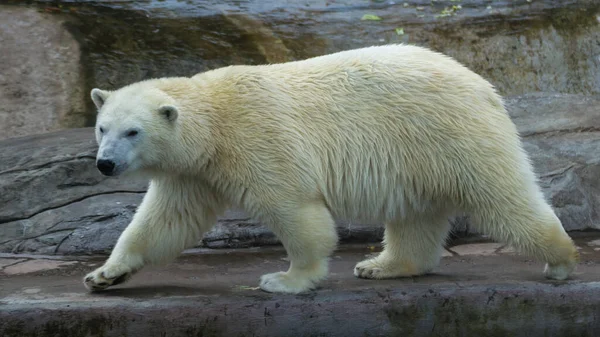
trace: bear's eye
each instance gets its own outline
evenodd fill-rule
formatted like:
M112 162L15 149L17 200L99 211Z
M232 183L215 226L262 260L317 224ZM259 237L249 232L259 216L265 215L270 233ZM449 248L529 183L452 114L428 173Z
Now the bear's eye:
M129 137L133 137L137 135L138 133L138 131L134 130L130 131L129 131L126 136Z
M99 129L100 133L104 133L104 130L101 126Z

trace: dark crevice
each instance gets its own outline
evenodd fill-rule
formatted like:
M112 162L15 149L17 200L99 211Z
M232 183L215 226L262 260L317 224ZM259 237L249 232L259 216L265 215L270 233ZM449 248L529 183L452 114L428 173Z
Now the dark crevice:
M62 220L54 224L48 228L46 229L44 234L53 233L53 232L51 232L54 228L62 224L69 223L81 223L85 221L89 221L91 220L95 222L101 222L114 218L118 216L118 214L111 214L107 215L88 215L80 217L75 220ZM54 232L56 232L62 230L58 230Z
M16 261L13 263L8 264L3 266L0 270L5 268L9 267L25 262L29 261L31 259L24 259L22 260Z
M46 168L52 165L62 163L84 159L90 159L95 160L96 158L95 156L87 155L83 155L85 156L81 156L52 161L42 164L30 167L24 168L11 169L0 172L0 175L13 173L30 171L39 169Z
M56 245L54 250L53 253L56 254L57 254L60 247L73 233L74 232L71 232L61 239L61 241Z
M120 190L116 190L118 191L101 192L89 195L69 201L59 205L44 208L36 212L31 215L26 217L16 218L9 218L0 220L0 224L16 221L25 220L29 219L39 214L47 211L56 209L67 206L71 204L79 202L92 197L103 195L107 195L123 193L144 194L147 192L145 191L140 191Z
M552 130L536 132L522 133L521 137L525 138L529 137L538 136L552 135L569 134L595 132L600 132L600 128L596 127L577 127L579 128L568 129L564 129Z
M60 190L70 188L81 187L85 187L96 186L102 182L104 181L91 181L89 182L76 182L61 184L57 185L56 188Z
M40 237L51 234L58 233L65 231L73 231L77 229L78 229L78 227L75 227L71 228L66 228L54 230L46 231L40 234L32 236L17 238L19 239L13 239L2 242L0 242L0 245L5 244L12 241L20 241L22 242L28 240L34 240Z
M539 176L540 180L542 178L553 178L557 176L561 176L563 175L570 170L577 167L575 164L571 164L564 168L550 172L547 173Z

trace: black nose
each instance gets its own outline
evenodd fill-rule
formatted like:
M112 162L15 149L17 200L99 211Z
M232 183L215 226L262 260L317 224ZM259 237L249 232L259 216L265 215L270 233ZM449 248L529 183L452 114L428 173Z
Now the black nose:
M97 161L97 167L100 172L105 175L110 175L112 174L115 167L115 163L113 161L109 160L102 159Z

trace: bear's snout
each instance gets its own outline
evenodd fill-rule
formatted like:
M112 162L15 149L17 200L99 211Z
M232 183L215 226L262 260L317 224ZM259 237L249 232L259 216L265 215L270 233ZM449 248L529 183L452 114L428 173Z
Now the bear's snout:
M97 167L99 171L103 174L107 176L110 176L114 174L115 164L116 163L111 160L101 159L97 161Z

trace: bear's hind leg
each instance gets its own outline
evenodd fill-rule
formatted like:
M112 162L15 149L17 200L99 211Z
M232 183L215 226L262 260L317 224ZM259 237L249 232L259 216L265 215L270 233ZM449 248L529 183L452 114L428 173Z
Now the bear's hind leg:
M383 243L384 249L378 256L358 263L353 270L356 277L374 279L382 279L413 276L425 274L437 266L442 253L443 245L449 231L449 223L446 216L439 216L435 217L427 217L420 219L405 220L386 223Z
M496 240L507 243L519 251L547 263L544 272L547 278L561 280L567 279L574 270L579 258L579 254L572 240L564 229L560 221L551 208L540 195L534 200L525 201L516 205L503 206L498 201L498 208L490 210L489 208L484 212L473 212L473 223L482 232L490 235Z
M286 210L276 210L277 215L271 215L266 222L281 241L285 248L290 262L290 266L287 272L279 272L263 275L260 280L261 289L268 292L293 293L298 293L313 289L317 283L326 277L328 273L328 258L335 249L338 239L334 221L328 209L320 202L299 207L292 211Z

